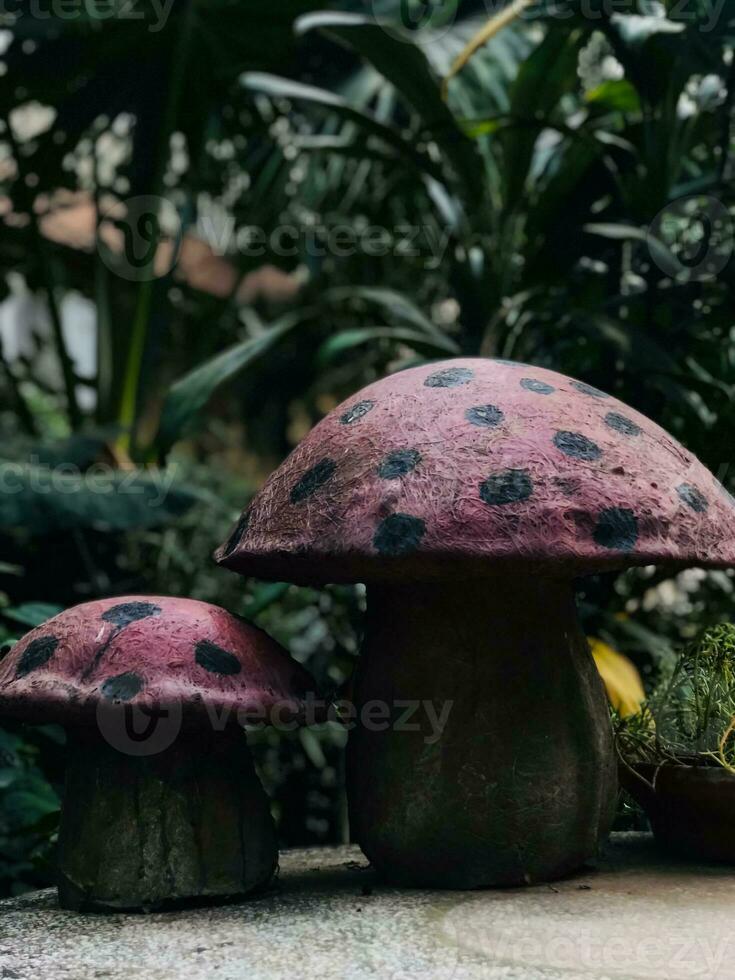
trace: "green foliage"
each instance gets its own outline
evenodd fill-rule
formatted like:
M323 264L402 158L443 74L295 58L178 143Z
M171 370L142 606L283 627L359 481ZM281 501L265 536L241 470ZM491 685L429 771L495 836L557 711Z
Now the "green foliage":
M735 774L735 625L724 623L707 629L682 652L673 670L649 697L640 716L621 723L618 739L623 756L629 762L645 761L659 764L667 761L706 764L720 764Z
M158 449L165 454L188 428L191 422L206 405L219 387L234 378L260 357L264 356L275 344L306 319L306 310L297 314L285 315L261 334L232 346L199 365L171 386L163 407L158 436Z
M51 846L58 821L59 800L40 767L41 742L59 739L59 734L52 729L40 729L31 740L0 729L0 892L7 890L18 891L47 882L50 871L49 860Z
M15 607L9 607L2 610L2 614L4 618L27 629L31 629L43 623L64 610L62 607L50 603L38 602L28 602Z

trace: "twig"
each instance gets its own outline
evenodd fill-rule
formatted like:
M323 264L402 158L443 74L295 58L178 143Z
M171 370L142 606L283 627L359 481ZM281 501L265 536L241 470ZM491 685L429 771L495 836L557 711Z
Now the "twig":
M76 393L76 379L72 361L65 344L61 316L56 295L53 268L48 256L45 242L40 230L32 194L26 192L20 149L16 140L11 121L7 117L6 124L6 133L17 168L18 174L17 186L20 206L27 214L30 222L31 236L35 246L46 293L54 341L64 383L69 421L72 430L78 430L82 422L82 416Z
M722 131L720 143L720 158L718 162L718 175L720 182L726 178L727 165L730 157L730 147L732 139L733 109L735 105L735 54L733 54L726 80L726 95L723 107L723 116Z
M153 305L154 281L154 271L151 266L150 278L140 283L131 334L118 417L118 421L123 430L117 441L118 446L127 453L134 453L136 446L139 391ZM155 167L150 196L160 199L165 189L164 181L166 166L168 161L170 137L175 128L187 71L187 64L194 34L196 0L190 0L183 13L178 37L173 49L167 99L163 115L155 161ZM158 243L154 240L151 263L155 261Z
M735 732L735 716L733 716L728 727L719 742L719 761L724 768L731 773L735 774L735 767L728 763L725 757L725 750L726 744L731 735Z
M0 367L8 385L18 418L22 426L29 436L37 437L39 433L36 421L24 397L17 379L5 358L2 344L2 340L0 336Z

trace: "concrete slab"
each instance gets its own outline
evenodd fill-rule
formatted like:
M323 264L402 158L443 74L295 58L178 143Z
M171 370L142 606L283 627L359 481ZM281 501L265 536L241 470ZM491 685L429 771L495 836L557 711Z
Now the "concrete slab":
M731 868L677 864L659 855L646 835L616 835L597 869L553 885L498 891L472 892L401 891L379 884L355 847L292 851L282 854L280 879L271 893L249 903L211 909L151 915L82 916L58 910L54 893L47 891L0 903L0 978L7 980L169 980L173 978L233 980L279 980L287 978L421 980L604 980L735 980L735 873Z

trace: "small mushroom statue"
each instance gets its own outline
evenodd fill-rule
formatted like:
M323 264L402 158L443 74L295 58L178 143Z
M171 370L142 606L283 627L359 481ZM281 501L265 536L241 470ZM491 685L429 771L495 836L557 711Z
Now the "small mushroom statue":
M218 607L190 599L136 596L85 603L63 612L22 638L0 664L0 715L32 723L60 722L68 733L66 784L59 838L58 883L60 904L65 908L92 911L150 909L233 898L265 888L277 867L277 840L267 797L255 772L242 725L279 719L292 724L302 717L313 679L268 635Z
M578 575L653 563L712 566L735 565L735 508L712 475L658 425L596 388L545 369L493 359L460 359L404 370L368 386L323 419L264 485L217 556L223 565L244 574L303 583L366 582L367 627L355 681L356 725L348 741L348 794L352 834L384 877L404 884L467 888L553 879L571 871L593 856L610 823L617 784L605 695L576 616L573 582Z

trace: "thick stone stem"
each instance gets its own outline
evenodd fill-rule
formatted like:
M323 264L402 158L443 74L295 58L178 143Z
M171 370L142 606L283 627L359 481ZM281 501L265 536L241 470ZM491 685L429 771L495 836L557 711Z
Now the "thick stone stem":
M369 589L366 634L354 688L359 722L348 742L348 788L352 834L384 878L406 885L459 888L505 885L554 879L574 870L594 855L611 822L616 786L612 737L604 691L578 622L570 583L512 577L504 580ZM372 701L388 703L392 722L384 725ZM410 718L408 702L418 706Z
M254 769L243 731L228 733L198 733L177 739L173 746L152 756L134 757L116 751L96 733L70 733L65 793L59 844L59 900L63 908L90 911L146 910L225 900L264 888L273 876L278 860L276 836L267 798Z

